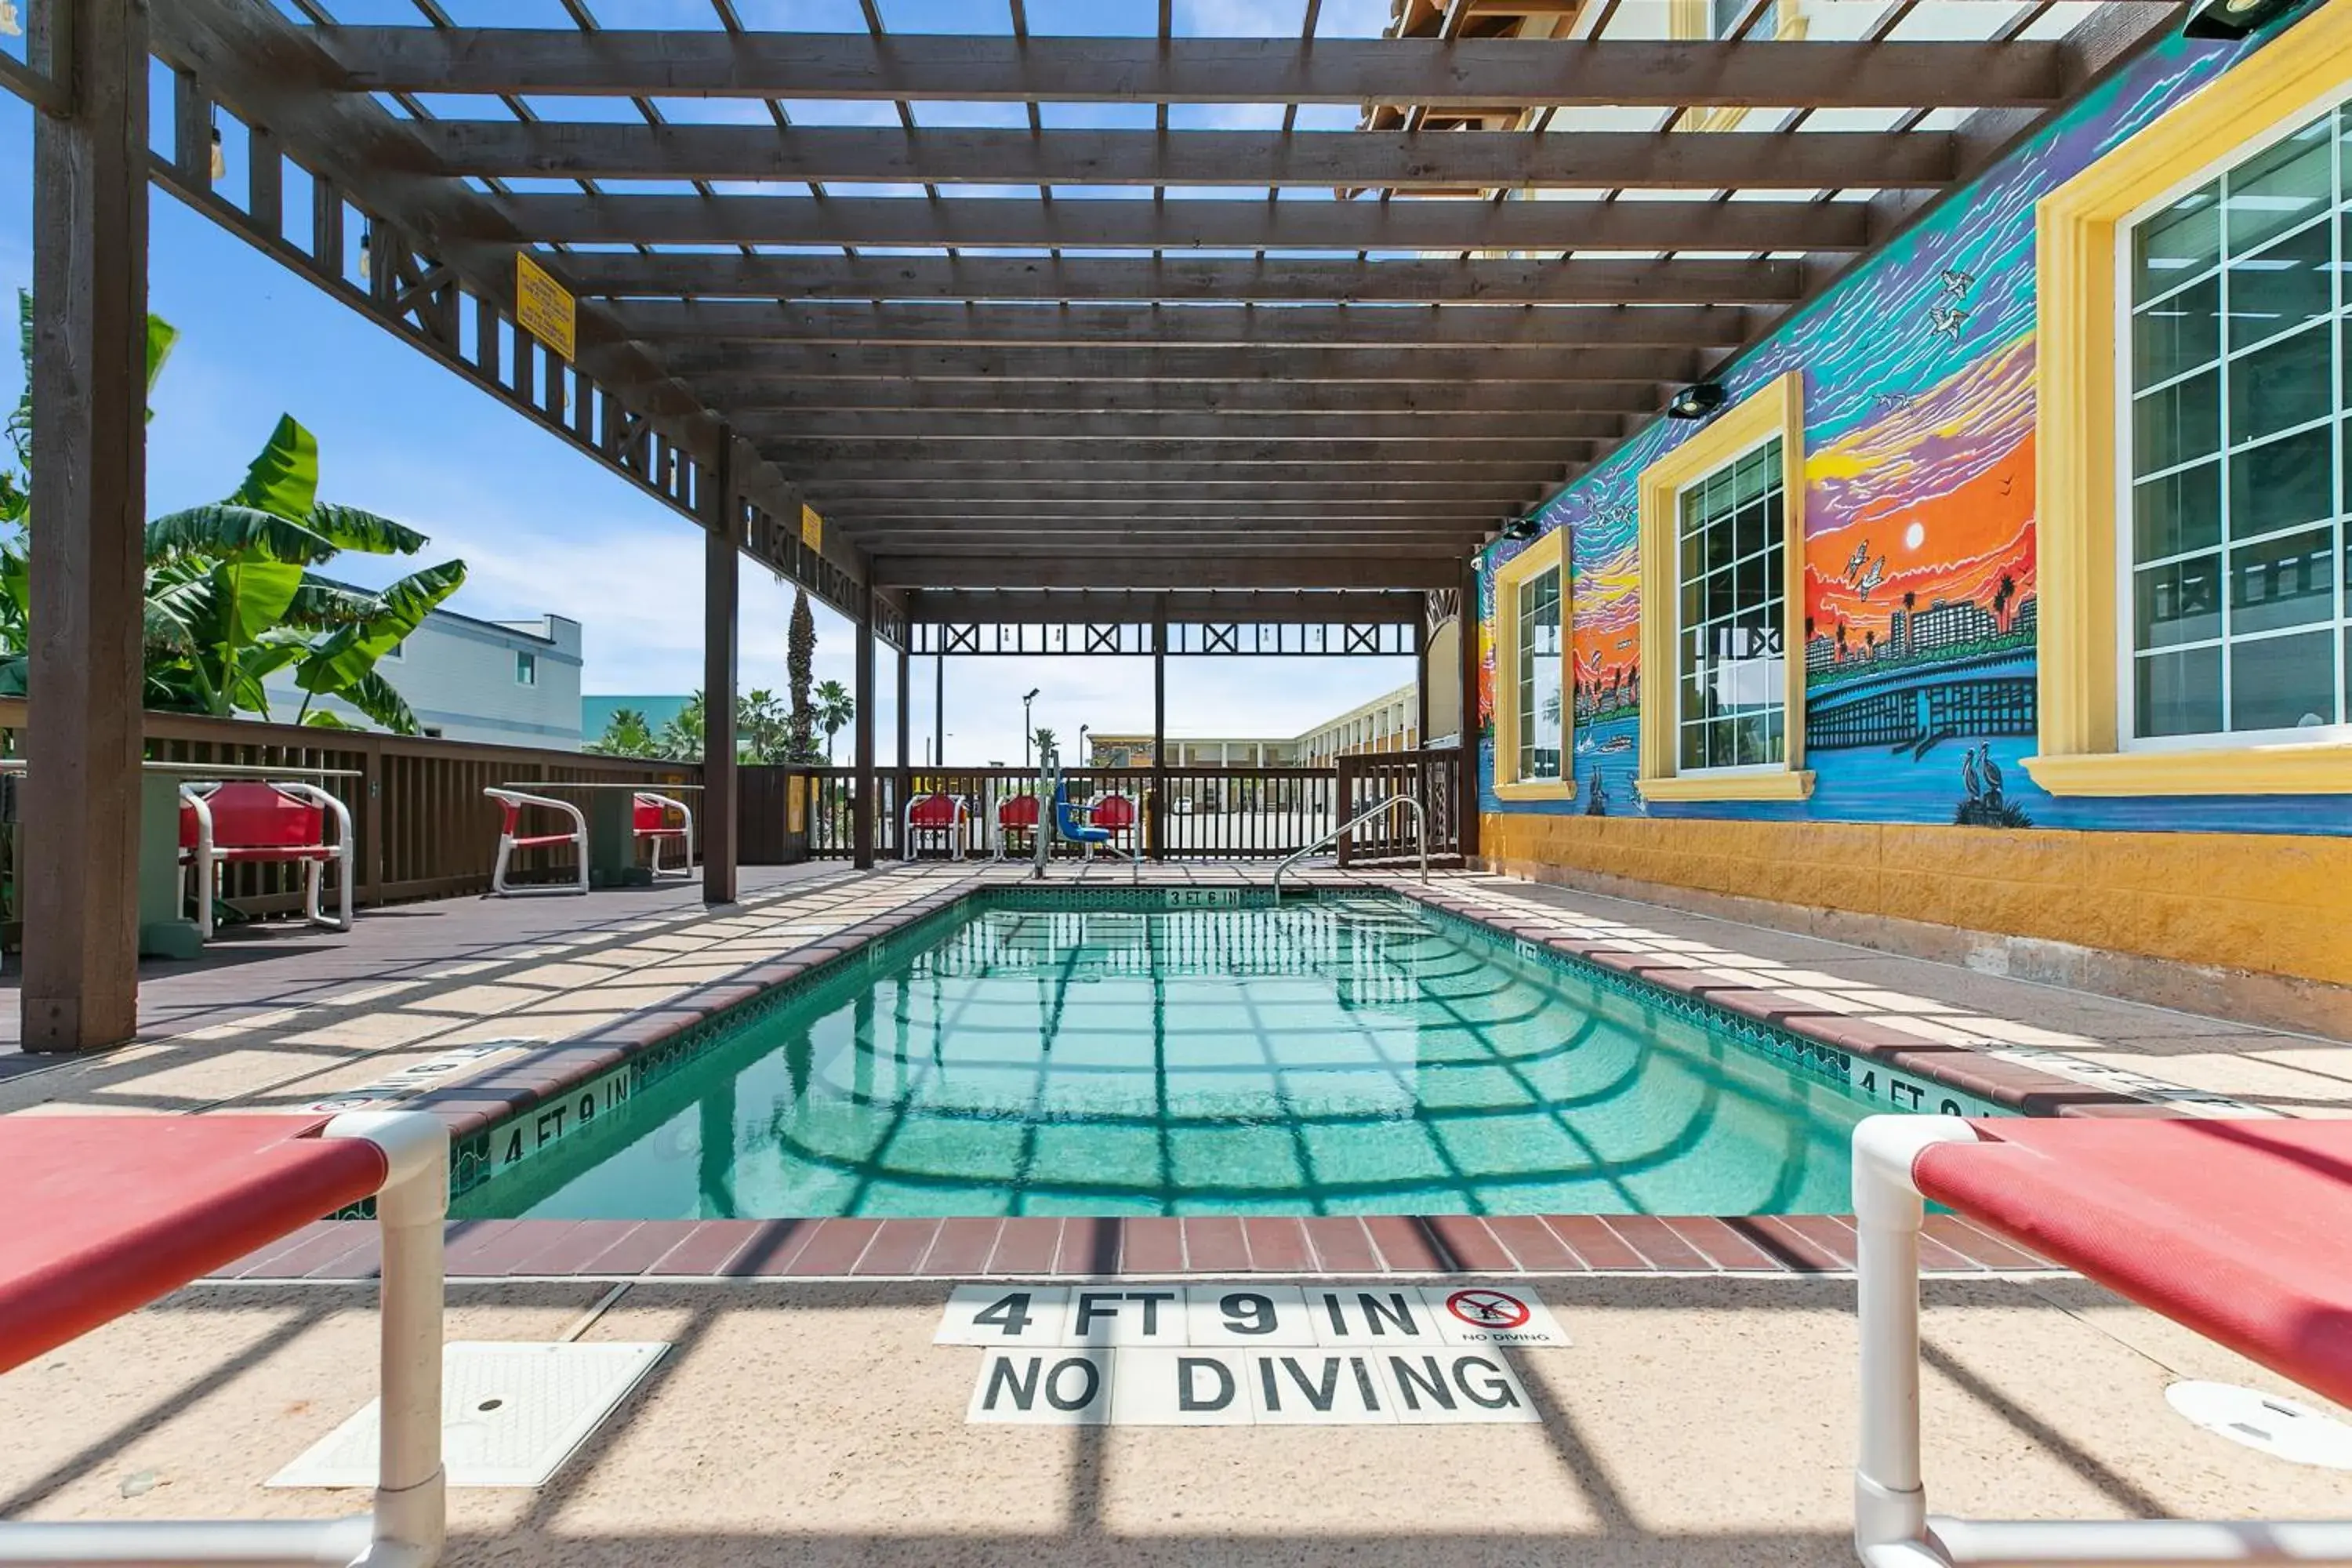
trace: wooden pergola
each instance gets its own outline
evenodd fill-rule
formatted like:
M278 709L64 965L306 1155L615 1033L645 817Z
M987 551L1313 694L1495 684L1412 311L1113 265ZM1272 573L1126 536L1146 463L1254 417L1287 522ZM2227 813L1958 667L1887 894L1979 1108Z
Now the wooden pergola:
M140 742L139 539L144 507L140 361L151 179L706 529L709 898L731 900L736 573L746 553L856 621L861 695L872 697L874 635L898 650L948 648L950 623L1087 621L1111 593L1162 657L1180 621L1389 626L1468 600L1472 551L1629 434L2164 30L2182 7L2155 0L1970 0L1971 37L1923 36L1920 0L1843 1L1871 20L1857 37L1793 37L1768 0L1732 8L1685 0L1403 0L1385 37L1317 37L1321 0L1305 0L1296 37L1177 37L1160 0L1157 37L1032 35L1021 0L979 37L887 32L888 0L862 0L862 34L754 33L720 0L705 27L607 32L584 0L551 0L568 27L458 27L434 0L406 26L339 26L330 0L57 0L33 8L28 65L0 59L0 78L42 108L37 136L35 606L26 1004L27 1044L69 1047L126 1038L132 1029L131 881ZM1716 37L1640 37L1668 12ZM240 150L241 179L213 179L215 139ZM1463 637L1460 680L1474 712L1475 637ZM149 104L150 55L170 68L169 100ZM872 721L860 717L857 765L874 768ZM543 312L569 300L571 342Z

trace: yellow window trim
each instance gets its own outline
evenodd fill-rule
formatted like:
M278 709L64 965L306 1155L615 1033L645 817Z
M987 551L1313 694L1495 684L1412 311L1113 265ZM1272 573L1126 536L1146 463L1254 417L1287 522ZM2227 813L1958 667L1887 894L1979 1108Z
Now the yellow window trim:
M2216 150L2242 145L2339 96L2352 71L2352 5L2321 7L2042 199L2037 208L2038 755L2023 760L2035 783L2053 795L2352 793L2352 744L2279 745L2173 752L2123 751L2119 745L2116 499L2118 347L2116 318L2118 226L2127 216L2213 164Z
M1640 791L1650 800L1786 800L1808 797L1813 775L1803 769L1804 670L1801 633L1804 598L1804 495L1803 391L1801 372L1790 371L1767 384L1646 468L1638 476L1640 615L1643 698L1640 707ZM1773 435L1783 444L1784 563L1785 763L1778 770L1678 775L1675 761L1676 500L1679 491Z
M1495 795L1507 801L1574 800L1578 789L1574 779L1521 781L1515 776L1517 756L1517 593L1524 583L1546 571L1560 568L1561 616L1562 767L1568 774L1574 742L1572 609L1564 548L1568 530L1556 527L1496 571L1495 581L1496 668Z

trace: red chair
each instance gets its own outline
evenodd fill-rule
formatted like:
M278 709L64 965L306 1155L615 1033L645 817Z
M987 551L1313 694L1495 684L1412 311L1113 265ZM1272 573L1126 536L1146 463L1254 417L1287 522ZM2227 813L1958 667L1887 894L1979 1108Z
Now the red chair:
M12 1370L298 1231L309 1222L373 1196L380 1249L378 1480L370 1510L339 1519L190 1521L140 1519L0 1521L0 1563L370 1564L382 1568L429 1568L442 1553L446 1519L443 1457L444 1228L448 1190L447 1130L432 1112L414 1110L321 1115L11 1116L0 1131L0 1172L6 1172L10 1220L0 1230L0 1373Z
M633 797L633 831L635 841L648 846L650 875L656 879L690 878L693 874L693 820L690 809L679 799L650 792L637 792ZM674 870L664 870L660 854L665 842L676 842L681 848L681 865Z
M565 801L491 786L484 793L499 804L501 811L501 831L491 879L491 893L499 897L561 893L584 895L590 889L586 822L579 807ZM575 847L576 882L518 888L508 885L506 877L512 857L517 850L568 845ZM527 835L521 832L521 811L526 806L555 812L566 817L572 826L567 832Z
M1132 798L1118 793L1104 796L1093 803L1088 815L1091 825L1109 831L1115 837L1122 832L1129 836L1130 843L1126 851L1129 858L1134 859L1137 847L1132 842L1139 820L1138 806Z
M1016 832L1034 836L1039 829L1041 819L1040 801L1034 794L1023 794L1009 797L1000 802L997 808L997 833L993 858L1000 859L1006 858L1009 837Z
M214 907L223 866L234 863L299 863L306 868L306 918L311 922L347 931L352 923L353 836L348 807L326 791L307 784L243 780L216 783L191 782L181 785L180 864L194 873L198 928L204 941L214 937ZM338 867L339 916L331 920L321 914L322 874L330 862ZM336 826L331 839L325 826L331 815Z
M946 852L950 858L961 858L961 834L970 814L962 798L938 792L916 795L908 801L902 818L902 860L910 861L916 858L916 834L925 832L940 834Z

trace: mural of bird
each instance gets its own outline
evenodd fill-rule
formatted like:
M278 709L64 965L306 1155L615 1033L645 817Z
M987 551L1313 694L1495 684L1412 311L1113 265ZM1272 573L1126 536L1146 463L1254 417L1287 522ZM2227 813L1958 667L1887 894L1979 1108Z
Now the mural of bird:
M1997 802L2002 793L2003 778L2001 771L1991 757L1990 742L1980 746L1980 768L1989 794Z
M1964 786L1969 802L1974 803L1983 799L1983 784L1979 767L1978 749L1971 748L1964 752L1962 770Z
M1954 268L1946 268L1939 275L1939 281L1944 291L1954 300L1964 297L1973 286L1975 279L1972 274L1965 270Z
M1886 558L1883 553L1870 566L1867 572L1856 584L1862 598L1867 601L1874 590L1883 583Z
M1929 308L1928 318L1931 331L1956 342L1970 312L1952 303L1940 302Z
M1870 542L1865 538L1856 548L1846 563L1843 574L1847 581L1852 582L1861 571L1869 559Z

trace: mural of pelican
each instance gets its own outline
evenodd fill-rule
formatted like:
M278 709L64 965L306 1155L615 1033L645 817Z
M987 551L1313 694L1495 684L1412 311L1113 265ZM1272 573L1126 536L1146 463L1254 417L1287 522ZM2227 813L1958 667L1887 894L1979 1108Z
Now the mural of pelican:
M2002 793L2003 774L1990 754L1990 742L1981 746L1980 768L1989 795L1997 802Z
M1884 581L1884 572L1887 558L1882 554L1869 568L1867 572L1856 584L1862 599L1868 600L1873 593Z
M1979 764L1979 752L1977 748L1970 748L1964 752L1962 769L1964 785L1969 802L1974 803L1983 798L1983 784Z
M1970 312L1952 303L1940 302L1929 308L1928 318L1931 331L1957 342L1964 323Z
M1869 541L1865 538L1856 548L1844 567L1843 575L1850 582L1859 574L1869 558Z
M1976 281L1972 274L1965 270L1954 268L1946 268L1939 275L1939 281L1944 291L1954 300L1964 297Z

